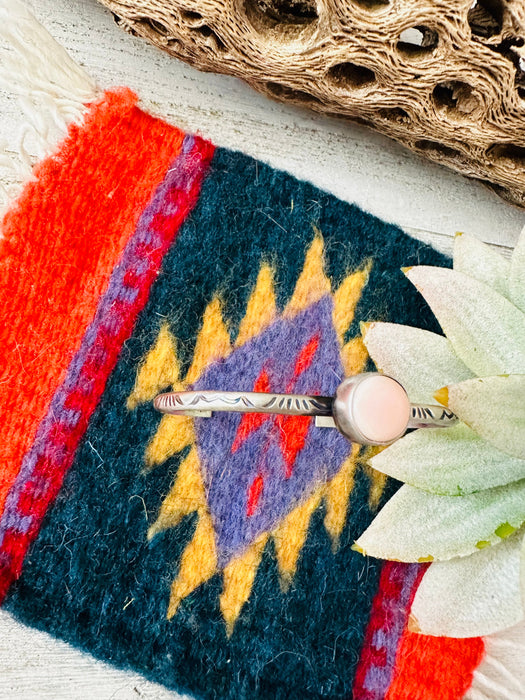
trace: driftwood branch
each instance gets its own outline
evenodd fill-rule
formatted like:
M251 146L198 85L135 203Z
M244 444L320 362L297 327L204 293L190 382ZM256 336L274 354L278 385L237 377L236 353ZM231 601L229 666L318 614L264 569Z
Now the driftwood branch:
M121 27L144 37L175 56L203 70L228 73L242 78L256 89L276 99L302 105L318 111L359 121L395 139L418 153L483 182L511 202L525 207L525 2L517 0L451 0L227 0L101 0L115 14Z

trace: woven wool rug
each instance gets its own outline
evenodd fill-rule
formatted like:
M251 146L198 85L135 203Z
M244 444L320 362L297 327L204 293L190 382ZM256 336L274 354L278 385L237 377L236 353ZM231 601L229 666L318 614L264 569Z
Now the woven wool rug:
M439 331L432 314L399 269L416 263L448 266L450 260L396 228L289 175L185 133L140 109L135 95L125 88L101 93L17 4L8 3L24 69L17 72L29 94L32 78L31 37L38 36L41 75L51 94L63 93L69 102L62 115L67 132L51 154L43 158L5 211L0 246L0 329L4 361L1 381L0 590L4 607L18 618L120 667L136 669L151 679L201 698L324 698L454 700L464 697L488 660L485 640L425 637L407 630L408 611L425 564L382 563L362 556L351 547L396 486L364 465L370 453L306 418L221 415L208 420L160 416L151 403L158 392L185 387L332 394L343 377L371 367L359 330L361 320L390 320Z

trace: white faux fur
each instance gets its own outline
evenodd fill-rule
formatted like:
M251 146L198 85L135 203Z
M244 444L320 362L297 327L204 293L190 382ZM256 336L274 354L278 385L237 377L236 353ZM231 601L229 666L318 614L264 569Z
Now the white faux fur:
M14 97L20 110L20 129L17 136L0 139L0 197L3 193L4 206L16 196L24 182L30 177L34 163L53 151L62 138L66 135L68 126L74 121L80 121L86 109L85 105L97 97L97 89L95 83L68 55L29 11L24 3L19 0L0 0L0 89L9 96Z

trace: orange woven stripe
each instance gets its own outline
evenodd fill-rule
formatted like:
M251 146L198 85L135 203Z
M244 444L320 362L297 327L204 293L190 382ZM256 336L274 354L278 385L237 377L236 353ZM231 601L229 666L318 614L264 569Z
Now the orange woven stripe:
M36 180L29 183L15 205L5 216L2 225L3 239L0 243L0 343L3 366L0 382L0 509L20 467L21 461L34 439L37 426L47 412L51 398L64 376L66 367L77 350L83 335L94 314L100 296L106 289L110 275L135 227L137 220L180 149L184 133L144 113L136 107L137 98L130 90L123 89L105 94L102 100L90 106L82 126L72 126L57 155L44 160L35 170Z
M484 653L484 644L482 638L458 639L420 635L405 630L398 651L393 681L384 700L461 700L471 685L473 673L480 663Z

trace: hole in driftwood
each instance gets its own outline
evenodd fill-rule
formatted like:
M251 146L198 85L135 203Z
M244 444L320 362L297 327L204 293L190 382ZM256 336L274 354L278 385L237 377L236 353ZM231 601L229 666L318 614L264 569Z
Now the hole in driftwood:
M422 139L415 142L414 147L418 150L439 159L443 157L448 158L457 159L462 157L461 152L456 149L434 141Z
M148 21L152 29L156 32L162 36L167 36L170 32L166 25L159 21L155 19L150 19Z
M364 66L347 62L334 65L327 71L327 76L335 86L342 88L350 88L354 89L364 87L375 82L376 77L374 71Z
M277 22L281 23L298 24L308 23L316 19L318 15L316 3L312 0L256 0L256 4L261 14L273 19Z
M478 98L474 95L472 87L466 83L461 81L448 81L436 85L433 91L433 99L435 104L438 109L444 110L451 116L459 117L468 115L475 111L480 106Z
M521 56L518 50L525 44L525 38L518 36L512 36L501 40L498 44L488 44L486 47L506 58L516 68L516 83L519 83L519 75L522 74L525 69L524 60Z
M159 21L154 19L148 19L149 24L154 31L162 36L168 36L170 33L169 29L165 25Z
M191 26L195 26L199 23L203 23L203 16L199 12L188 10L180 10L180 16L185 22Z
M497 51L509 59L515 68L515 73L514 82L518 95L521 99L525 99L525 57L521 56L518 51L513 50L515 47L520 48L524 45L525 41L522 37L516 37L509 41L502 42L498 47L494 47L496 51Z
M497 44L488 44L487 47L495 52L506 58L515 67L515 76L514 81L518 95L521 99L525 99L525 57L522 56L520 49L525 45L525 38L522 36L511 36L503 39Z
M521 57L520 56L516 70L515 77L515 84L518 95L521 99L525 99L525 58Z
M172 33L167 26L160 22L151 18L144 17L133 21L130 27L131 32L134 34L145 37L164 46L169 44L172 38Z
M355 4L369 10L374 10L383 9L390 4L390 0L353 0Z
M221 51L227 49L224 43L216 33L207 25L203 25L201 26L197 26L192 29L193 32L200 35L206 39L207 45L216 50Z
M492 160L504 160L521 168L525 167L525 147L512 144L495 144L488 149L487 154Z
M437 47L439 41L439 37L436 31L424 26L416 26L405 30L400 34L397 46L398 50L407 57L415 57L430 53Z
M278 98L305 104L320 103L321 101L315 96L303 91L292 88L273 82L268 82L266 85L267 90L273 95Z
M381 119L402 125L403 125L410 121L410 115L403 109L399 107L394 107L392 108L384 108L380 109L378 113Z
M503 3L499 0L477 0L468 13L468 21L473 35L484 38L489 38L498 34L502 31L503 17Z
M245 10L247 18L258 32L262 32L270 30L282 32L284 40L291 34L301 32L306 26L314 24L318 18L317 5L315 0L245 0Z

